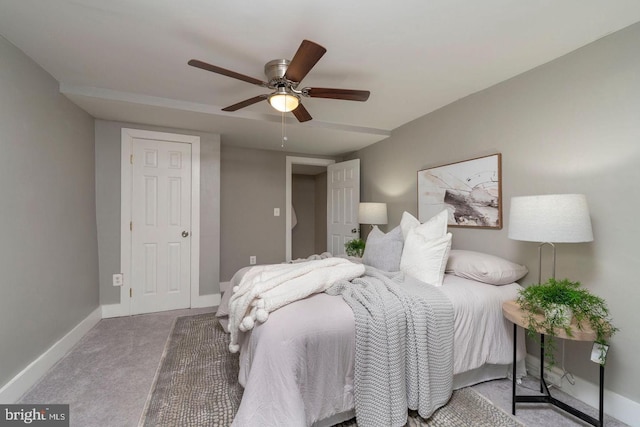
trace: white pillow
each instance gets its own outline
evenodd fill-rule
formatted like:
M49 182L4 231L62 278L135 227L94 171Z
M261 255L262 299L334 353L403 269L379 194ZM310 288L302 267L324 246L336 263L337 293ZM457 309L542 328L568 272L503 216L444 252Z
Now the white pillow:
M410 231L405 242L400 264L400 270L417 279L435 286L441 286L443 282L444 274L451 246L452 233L448 233L444 236L433 239L428 239L415 228Z
M400 227L402 231L403 237L406 241L407 236L412 229L420 225L419 220L409 213L404 211L401 218Z
M411 214L405 211L402 216L400 226L405 240L411 230L418 228L421 234L425 236L426 238L431 239L444 236L447 231L448 215L448 211L445 209L422 224Z
M427 240L430 240L445 236L447 232L448 215L448 211L445 209L425 222L414 228L415 231Z
M493 285L501 285L513 283L525 276L529 272L526 266L520 265L499 257L479 252L463 250L451 250L445 272L461 277L474 280Z

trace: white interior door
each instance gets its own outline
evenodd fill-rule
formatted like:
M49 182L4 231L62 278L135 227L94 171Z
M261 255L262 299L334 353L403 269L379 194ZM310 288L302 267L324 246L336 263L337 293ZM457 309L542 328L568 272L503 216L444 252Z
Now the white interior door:
M131 217L131 306L132 314L169 310L189 307L191 287L190 279L191 259L191 144L149 139L133 139Z
M359 237L358 210L360 199L360 159L328 165L327 171L327 250L334 255L345 254L344 244L350 240Z

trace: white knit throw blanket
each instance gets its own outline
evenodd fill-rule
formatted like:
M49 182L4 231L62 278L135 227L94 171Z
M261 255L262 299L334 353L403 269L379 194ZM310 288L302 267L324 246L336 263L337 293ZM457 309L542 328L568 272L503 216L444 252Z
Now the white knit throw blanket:
M448 298L436 287L412 279L405 282L403 273L386 273L367 266L365 276L350 281L339 282L325 292L334 295L340 294L353 310L356 329L356 343L354 385L355 408L358 426L404 426L407 421L407 408L417 411L424 418L430 417L437 408L446 404L452 394L454 320L453 307Z
M307 297L312 294L322 292L336 282L343 280L351 280L362 275L365 269L364 265L351 262L343 258L332 257L323 259L291 264L280 264L257 266L248 270L237 287L234 287L229 303L229 313L230 351L235 352L239 351L238 338L238 331L252 330L256 322L265 322L268 318L269 313L287 304Z

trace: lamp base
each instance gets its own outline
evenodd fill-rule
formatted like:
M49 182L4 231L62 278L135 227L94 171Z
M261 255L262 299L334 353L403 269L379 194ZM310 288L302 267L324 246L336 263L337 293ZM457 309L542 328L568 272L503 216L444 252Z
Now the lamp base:
M555 279L556 265L556 249L554 244L550 242L544 242L539 244L538 249L539 262L538 265L538 284L541 284L542 260L542 247L546 245L551 246L552 250L552 267L551 278Z

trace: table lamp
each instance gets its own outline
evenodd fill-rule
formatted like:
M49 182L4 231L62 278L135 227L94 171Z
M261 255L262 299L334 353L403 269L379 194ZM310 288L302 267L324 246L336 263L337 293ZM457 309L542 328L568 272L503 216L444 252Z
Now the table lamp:
M579 194L556 194L552 195L522 196L511 198L508 237L513 240L539 242L538 251L539 260L538 267L538 283L541 284L542 246L549 245L552 249L552 278L555 278L556 260L556 251L554 243L576 243L593 241L593 236L586 196Z
M387 212L387 207L386 203L360 202L359 207L358 220L360 224L370 224L372 228L376 225L382 225L388 223Z

